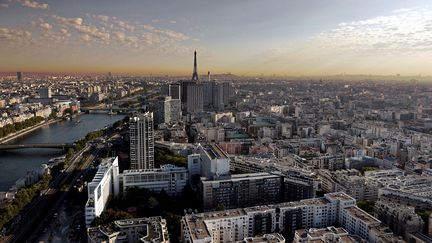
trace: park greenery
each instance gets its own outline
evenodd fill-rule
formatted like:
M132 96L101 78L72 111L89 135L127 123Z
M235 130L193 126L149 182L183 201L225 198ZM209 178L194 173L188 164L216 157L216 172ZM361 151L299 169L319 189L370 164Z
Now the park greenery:
M370 214L373 214L374 210L374 202L364 201L357 201L357 206L361 209Z
M71 161L78 151L82 150L85 147L86 143L102 136L103 135L103 131L99 130L98 131L94 131L87 134L84 138L77 141L75 143L73 148L69 148L66 154L64 162L62 162L52 167L51 172L55 178L63 169L69 165Z
M167 149L157 148L155 148L155 166L158 167L161 165L166 164L172 164L177 166L186 167L187 167L187 158L184 156L172 153L172 152Z
M4 225L18 215L19 212L37 196L44 190L47 189L50 182L53 176L46 174L41 177L40 181L32 185L18 190L12 202L6 205L0 207L0 228L3 228Z
M360 172L363 176L365 173L366 172L371 171L375 171L380 169L378 167L370 166L364 166L366 167L362 167L360 170Z
M72 116L73 115L78 113L78 111L76 110L72 110L72 108L68 108L63 111L63 116L68 115Z
M0 138L2 138L8 136L8 135L19 131L33 126L38 124L43 121L44 121L44 118L39 116L35 116L37 117L33 117L21 122L17 122L13 124L8 124L0 128Z
M185 210L190 211L200 210L200 204L195 192L191 188L190 186L186 186L183 191L181 196L173 197L169 196L163 189L160 193L156 193L143 188L131 188L123 195L116 198L112 198L109 203L108 207L93 223L93 225L102 225L111 223L115 220L144 217L161 216L167 220L168 230L171 235L179 235L180 224L180 220L183 215Z
M428 230L430 227L430 223L431 223L429 219L432 217L432 209L426 209L422 210L418 210L416 213L422 218L423 222L425 222L424 228L424 232L428 232Z
M113 122L112 128L115 129L121 128L121 127L129 122L129 117L127 116L125 117L121 120L117 121L114 124Z

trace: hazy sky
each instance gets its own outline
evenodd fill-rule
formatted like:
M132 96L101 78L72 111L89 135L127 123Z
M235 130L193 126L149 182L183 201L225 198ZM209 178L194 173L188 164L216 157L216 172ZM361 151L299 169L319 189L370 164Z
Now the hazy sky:
M345 73L356 74L373 74L432 75L432 4L430 0L219 0L32 0L0 0L0 71L68 71L156 74L186 74L192 71L193 49L198 50L198 69L201 74L210 70L214 73L257 74L324 75Z

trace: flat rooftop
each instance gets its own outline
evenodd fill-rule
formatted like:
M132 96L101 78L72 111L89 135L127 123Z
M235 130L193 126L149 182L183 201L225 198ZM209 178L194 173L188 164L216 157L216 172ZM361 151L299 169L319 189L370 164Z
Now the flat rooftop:
M246 214L245 210L242 208L237 208L239 209L234 209L228 210L211 212L205 213L203 218L204 220L221 219L219 218L236 217L245 216Z
M168 233L164 232L165 222L161 217L150 217L148 218L137 218L121 220L114 221L114 222L106 225L102 225L97 227L93 227L88 229L88 235L89 239L106 239L123 231L128 229L133 228L139 236L141 240L159 242Z
M333 200L348 201L355 200L354 198L345 193L341 192L335 192L333 193L329 193L325 194L325 197L329 199Z
M221 149L218 145L214 144L207 144L202 146L211 159L228 159L228 157Z
M88 184L96 185L100 183L103 178L109 171L109 170L113 163L115 159L116 158L107 158L109 159L104 159L101 164L100 164L96 173L94 177L90 183Z
M262 173L254 173L242 174L238 174L227 176L223 176L213 180L208 179L210 178L202 177L202 182L205 183L210 183L208 184L214 183L230 181L240 181L252 179L257 179L274 178L278 178L281 176L271 174L269 173L264 172Z
M369 214L365 212L359 208L355 206L354 207L350 207L346 208L346 211L351 215L361 220L367 224L367 225L372 224L378 224L382 223L380 221Z
M338 235L347 234L349 233L343 228L341 227L327 227L325 228L316 229L302 230L307 234L314 238L323 236L326 234L330 233Z
M285 239L281 234L277 233L274 233L270 234L265 234L262 236L248 237L241 241L237 241L237 243L274 243L285 242Z
M187 215L186 217L185 215L185 220L190 230L191 236L193 240L208 238L206 237L211 237L209 230L208 230L203 218L195 215Z

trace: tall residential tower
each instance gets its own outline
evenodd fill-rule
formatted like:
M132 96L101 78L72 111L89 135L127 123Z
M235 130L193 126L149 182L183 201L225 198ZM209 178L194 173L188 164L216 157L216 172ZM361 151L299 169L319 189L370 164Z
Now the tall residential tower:
M154 139L153 116L152 112L143 113L137 114L131 117L129 125L130 129L130 152L131 170L139 169L137 170L146 169L154 169Z

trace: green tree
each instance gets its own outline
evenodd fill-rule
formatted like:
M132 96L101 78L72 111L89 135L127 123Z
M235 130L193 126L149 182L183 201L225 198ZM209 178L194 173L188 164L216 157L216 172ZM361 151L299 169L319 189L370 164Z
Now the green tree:
M153 209L157 207L159 205L159 201L154 197L152 197L154 196L150 197L147 201L149 208Z
M371 214L373 214L374 210L374 202L364 201L358 201L357 204L358 207L367 212Z

